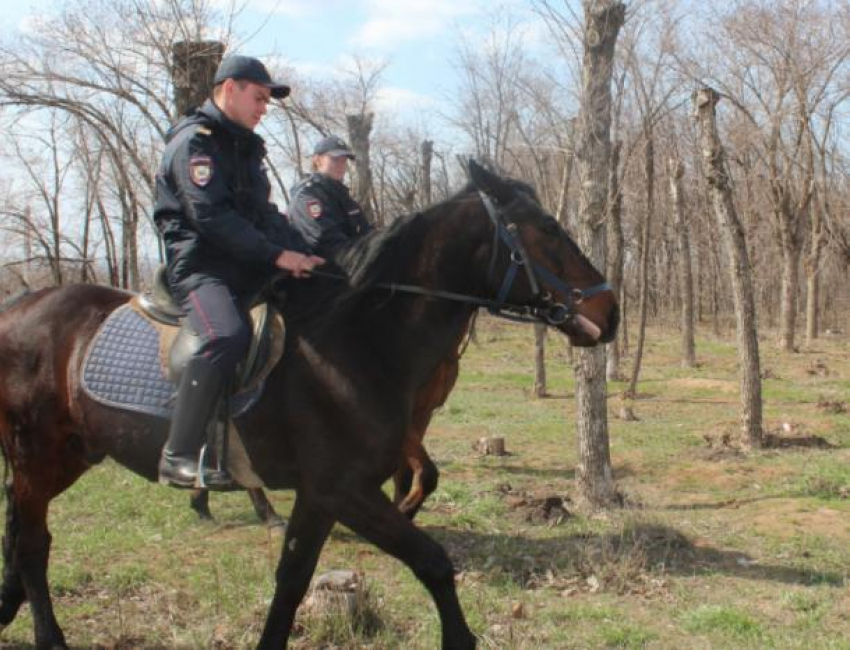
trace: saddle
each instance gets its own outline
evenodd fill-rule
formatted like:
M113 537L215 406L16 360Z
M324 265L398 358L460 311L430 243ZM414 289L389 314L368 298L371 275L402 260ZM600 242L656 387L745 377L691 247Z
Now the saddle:
M200 345L200 339L186 323L181 310L168 289L163 267L155 272L153 287L148 293L135 297L112 312L103 323L90 344L84 360L81 385L85 393L96 402L113 408L165 418L171 417L176 387L188 360ZM265 379L283 355L285 332L283 318L273 306L259 301L250 311L253 334L248 353L229 389L230 395L223 401L219 416L210 428L213 454L218 459L223 459L235 480L244 488L262 487L262 481L254 472L249 458L232 420L249 410L261 397Z
M189 359L196 354L202 343L200 336L183 319L184 314L171 292L167 281L166 266L159 266L155 272L151 289L131 301L131 305L160 332L160 358L167 377L177 385ZM265 301L256 301L249 314L252 325L252 336L247 356L237 369L232 392L236 393L249 390L261 383L280 358L283 352L284 334L283 320L277 310Z

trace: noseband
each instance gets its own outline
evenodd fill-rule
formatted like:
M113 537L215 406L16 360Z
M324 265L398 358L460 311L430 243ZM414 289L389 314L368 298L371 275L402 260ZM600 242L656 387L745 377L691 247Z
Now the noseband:
M544 322L551 325L559 325L571 319L576 313L575 307L586 299L612 288L605 282L583 289L574 288L541 265L531 260L520 238L516 224L507 220L502 212L494 203L490 196L479 190L480 197L488 215L494 226L494 236L488 272L488 281L494 279L499 240L507 246L510 256L510 264L505 273L494 304L488 308L492 314L513 320ZM532 295L529 305L520 307L507 302L507 298L516 279L520 268L524 269ZM566 296L566 302L556 302L551 291L541 291L538 278L550 288Z

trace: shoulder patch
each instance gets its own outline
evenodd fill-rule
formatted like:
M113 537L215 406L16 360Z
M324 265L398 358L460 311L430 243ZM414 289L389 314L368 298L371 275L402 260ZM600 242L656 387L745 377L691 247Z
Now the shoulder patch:
M306 200L306 209L309 216L314 219L318 219L322 213L322 208L320 202L317 200L311 199Z
M192 182L199 187L203 187L207 185L211 179L213 174L213 165L211 156L201 155L191 156L189 163L189 171Z
M202 135L209 135L213 132L212 131L211 129L205 126L199 126L197 130L197 134Z

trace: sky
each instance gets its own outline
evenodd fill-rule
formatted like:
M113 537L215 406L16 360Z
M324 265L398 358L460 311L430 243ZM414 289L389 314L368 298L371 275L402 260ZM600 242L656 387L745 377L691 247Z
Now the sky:
M390 0L245 0L234 27L239 39L235 50L261 58L278 57L306 77L326 78L341 68L344 61L354 55L388 62L382 77L381 101L394 110L425 110L452 91L456 78L452 61L460 35L473 39L487 28L487 23L499 6L528 7L522 0ZM62 0L1 0L4 16L0 34L25 27L30 16L54 13L62 4ZM213 4L226 10L230 0L210 0Z

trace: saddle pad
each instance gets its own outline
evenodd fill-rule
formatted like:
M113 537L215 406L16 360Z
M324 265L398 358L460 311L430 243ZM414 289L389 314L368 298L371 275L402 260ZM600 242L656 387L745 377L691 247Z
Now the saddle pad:
M83 366L82 386L87 395L97 402L112 407L170 419L176 394L176 386L166 377L160 361L160 332L130 306L126 304L113 311L103 323L89 346ZM247 411L258 400L264 386L260 384L252 389L233 396L230 405L232 416L236 417Z

